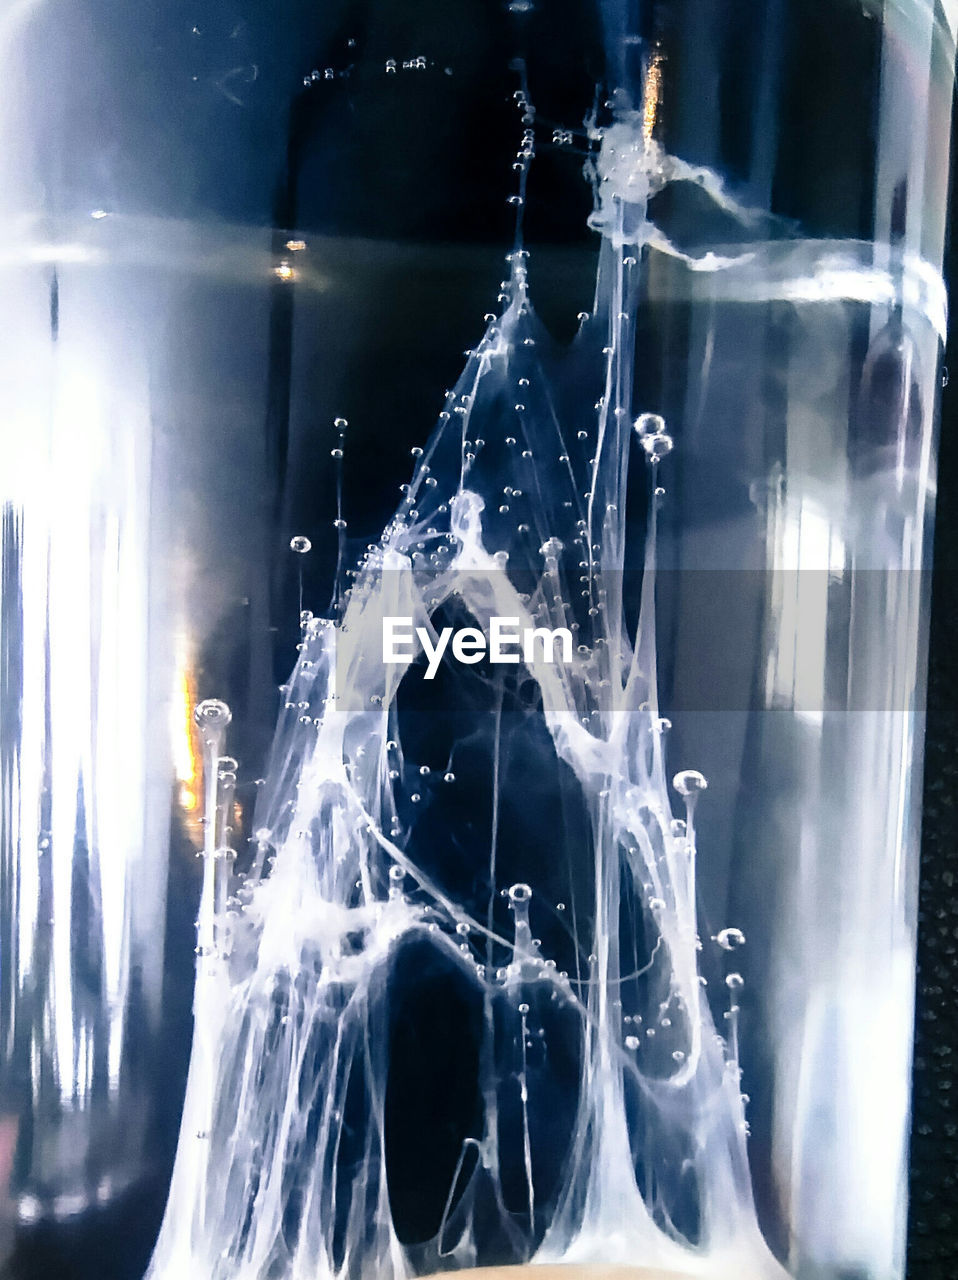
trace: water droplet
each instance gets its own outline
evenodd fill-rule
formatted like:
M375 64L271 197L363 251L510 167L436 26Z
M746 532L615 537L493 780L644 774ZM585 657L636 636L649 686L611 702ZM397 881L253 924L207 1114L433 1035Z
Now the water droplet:
M744 935L737 927L722 929L715 937L716 942L724 951L732 951L744 945L746 940Z
M685 798L691 796L707 789L708 784L706 779L700 772L693 770L685 770L677 773L673 776L672 784L676 791Z
M297 535L292 537L289 544L292 551L298 554L306 554L311 550L312 546L310 539L302 535Z

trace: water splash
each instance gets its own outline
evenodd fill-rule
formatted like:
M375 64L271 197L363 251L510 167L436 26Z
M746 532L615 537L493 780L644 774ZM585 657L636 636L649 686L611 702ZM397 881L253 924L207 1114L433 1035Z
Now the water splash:
M728 1036L717 1034L697 963L695 804L707 781L690 769L673 779L685 816L674 815L656 687L654 571L661 466L674 444L667 423L633 406L634 325L645 245L673 252L646 216L649 195L671 180L697 180L727 213L741 214L713 175L691 170L652 144L637 113L624 112L597 137L598 199L593 224L603 237L594 307L569 347L557 347L537 319L528 294L528 255L518 235L501 301L453 388L394 517L355 571L332 619L303 614L302 638L255 817L257 851L249 877L233 879L229 832L234 763L221 757L228 708L202 703L207 785L205 873L200 915L193 1057L169 1206L149 1274L152 1280L399 1277L498 1263L600 1263L658 1266L685 1274L783 1276L763 1241L752 1204L735 1022L736 975L728 975ZM475 1013L474 1054L480 1119L462 1139L437 1228L426 1240L400 1239L389 1172L390 1039L411 964L415 977L439 966ZM440 697L468 720L439 767L420 759L415 717L424 714L420 668L382 663L382 617L403 616L428 629L452 614L487 633L496 615L530 628L570 628L575 650L501 669L443 667ZM551 859L503 846L509 774L532 749L555 781L547 804L567 804L576 819ZM635 470L649 483L649 514L638 621L629 622L623 575L631 549L626 511L636 502ZM461 820L478 801L455 790L482 774L489 808L470 836L442 806L445 787ZM520 153L519 227L533 133L528 129ZM714 942L729 951L745 940L729 927ZM726 263L710 257L689 265L717 271Z

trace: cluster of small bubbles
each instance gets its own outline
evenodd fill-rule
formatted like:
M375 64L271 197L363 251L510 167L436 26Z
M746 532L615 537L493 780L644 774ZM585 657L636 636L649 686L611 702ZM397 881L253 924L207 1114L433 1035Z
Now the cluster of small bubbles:
M552 135L552 141L555 145L564 146L568 146L572 144L573 140L573 134L572 130L568 130L555 128Z
M706 778L699 772L695 770L684 770L675 774L672 781L672 785L679 794L684 797L692 796L707 789L708 785Z
M306 554L313 548L310 539L303 535L294 535L291 539L289 544L290 548L294 553L301 554Z
M402 62L403 69L412 70L424 70L427 66L427 59L423 56L419 56Z
M745 936L738 928L731 927L720 930L714 939L719 947L726 951L733 951L744 945L746 941Z

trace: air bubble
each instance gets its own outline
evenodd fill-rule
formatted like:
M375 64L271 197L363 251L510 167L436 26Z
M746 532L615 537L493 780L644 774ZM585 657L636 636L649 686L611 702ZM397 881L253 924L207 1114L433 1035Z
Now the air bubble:
M310 539L303 535L296 535L291 538L289 545L291 550L298 554L306 554L313 548Z
M643 448L653 461L658 461L669 454L675 446L671 436L662 433L653 435L647 435L642 437Z
M508 889L508 896L513 903L530 901L532 895L532 891L529 885L521 882L513 885Z
M746 941L745 935L736 927L722 929L715 937L715 941L723 950L731 952L744 945Z
M228 705L223 701L216 699L207 699L200 702L194 710L194 721L202 727L211 729L225 727L231 722L232 714Z
M694 770L685 770L677 773L673 776L672 784L676 791L684 797L692 796L707 789L708 785L706 778L699 772Z
M665 421L663 417L654 413L643 413L636 418L633 425L636 432L641 437L660 435L665 433Z

